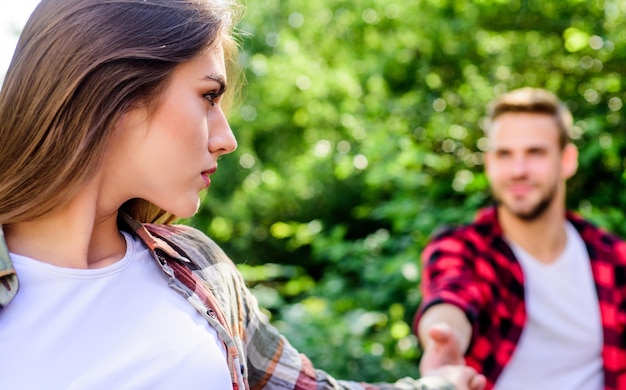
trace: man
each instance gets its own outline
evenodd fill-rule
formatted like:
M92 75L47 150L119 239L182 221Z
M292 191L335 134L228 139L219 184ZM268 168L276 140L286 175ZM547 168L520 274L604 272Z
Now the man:
M486 134L490 146L485 155L485 168L496 205L480 211L473 224L441 232L424 249L423 302L417 314L414 327L424 348L420 369L426 372L442 364L467 364L487 376L487 389L557 389L561 390L626 389L626 244L620 239L601 230L567 210L565 206L566 182L577 171L578 152L567 135L572 122L570 113L554 94L542 89L524 88L503 95L491 104L489 125Z

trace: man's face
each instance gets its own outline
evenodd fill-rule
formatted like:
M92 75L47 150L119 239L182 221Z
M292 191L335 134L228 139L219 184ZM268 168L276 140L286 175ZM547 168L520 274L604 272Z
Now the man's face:
M490 148L486 154L486 173L491 185L492 194L500 206L517 218L525 220L533 220L539 217L553 204L564 199L564 181L575 172L575 161L573 171L570 165L571 156L563 157L570 146L574 151L576 160L575 148L571 145L563 151L559 144L559 130L554 118L550 115L538 113L512 112L503 114L496 118L488 134Z

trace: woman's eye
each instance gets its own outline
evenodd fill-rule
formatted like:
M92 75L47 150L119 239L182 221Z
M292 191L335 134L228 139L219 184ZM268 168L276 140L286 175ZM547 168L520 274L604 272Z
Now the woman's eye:
M210 92L202 95L213 107L217 102L217 100L220 95L219 93L215 92Z

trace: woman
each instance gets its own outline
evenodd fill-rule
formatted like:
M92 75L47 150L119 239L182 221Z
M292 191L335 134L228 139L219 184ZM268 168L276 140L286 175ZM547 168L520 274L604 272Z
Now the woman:
M317 370L268 323L230 259L208 237L189 227L169 224L176 217L190 217L198 210L199 192L209 186L219 157L236 149L236 141L223 112L226 89L236 85L235 70L236 45L232 34L238 7L223 0L43 0L25 25L0 94L0 217L6 245L0 252L0 379L6 389L181 388L238 389L259 388L362 389L376 386L336 380ZM476 377L468 368L452 367L443 373L463 386ZM425 383L406 379L396 385L420 389Z

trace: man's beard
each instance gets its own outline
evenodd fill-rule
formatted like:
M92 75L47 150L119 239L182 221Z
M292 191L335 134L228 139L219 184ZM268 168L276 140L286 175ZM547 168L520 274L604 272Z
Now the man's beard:
M496 202L498 206L503 206L518 218L524 221L528 222L533 221L537 219L545 213L556 197L557 187L556 183L552 188L550 192L540 199L540 200L531 210L525 211L519 211L514 209L502 201L492 188L492 195Z

